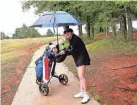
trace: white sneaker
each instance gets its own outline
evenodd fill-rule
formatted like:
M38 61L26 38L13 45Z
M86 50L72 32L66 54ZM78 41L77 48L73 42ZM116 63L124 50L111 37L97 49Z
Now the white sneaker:
M81 90L78 94L74 95L74 98L83 98L84 96L84 92L82 91Z
M87 103L90 99L87 93L84 93L84 96L81 102L83 104Z

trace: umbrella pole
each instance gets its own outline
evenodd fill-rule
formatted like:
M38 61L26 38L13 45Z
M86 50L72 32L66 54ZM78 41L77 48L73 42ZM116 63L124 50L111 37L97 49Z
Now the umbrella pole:
M59 53L59 44L58 33L58 26L57 29L57 47Z
M57 44L59 44L58 35L58 26L57 29Z

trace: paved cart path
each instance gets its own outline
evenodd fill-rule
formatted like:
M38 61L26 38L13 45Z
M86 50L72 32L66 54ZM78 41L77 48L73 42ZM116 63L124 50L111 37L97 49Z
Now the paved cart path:
M69 81L67 85L65 86L61 84L60 83L58 79L53 77L51 80L51 82L49 84L49 92L48 96L43 96L40 94L38 85L36 83L35 65L34 63L37 58L41 55L42 55L45 49L46 44L45 46L43 46L38 50L35 53L30 64L29 65L23 77L19 87L17 91L15 96L11 105L78 105L82 104L79 102L83 99L77 99L73 98L73 95L79 91L79 82L76 77L73 76L73 75L63 63L57 63L56 69L56 73L58 74L65 73L68 77ZM92 96L89 102L85 105L99 105L99 103L94 100Z

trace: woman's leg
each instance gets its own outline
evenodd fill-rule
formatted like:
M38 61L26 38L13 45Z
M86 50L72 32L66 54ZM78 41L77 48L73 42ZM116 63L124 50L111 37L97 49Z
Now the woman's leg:
M84 92L83 87L80 81L80 92L79 93L74 95L75 98L83 98L84 96L83 97L84 93L83 95ZM79 67L77 67L77 73L79 71ZM78 75L79 77L79 72Z
M88 102L90 98L89 97L87 93L87 85L85 76L85 72L86 66L84 65L80 66L78 68L78 74L80 81L80 93L79 93L73 96L76 98L83 97L82 101L80 102L83 104Z
M78 68L78 74L80 81L80 86L81 92L83 90L85 93L87 90L87 85L85 76L85 72L86 66L84 65L80 66Z

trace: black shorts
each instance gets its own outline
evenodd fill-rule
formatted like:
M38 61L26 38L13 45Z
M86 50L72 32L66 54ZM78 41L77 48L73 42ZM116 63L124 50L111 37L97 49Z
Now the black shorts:
M90 65L90 61L78 61L74 63L76 64L77 67L84 65Z

